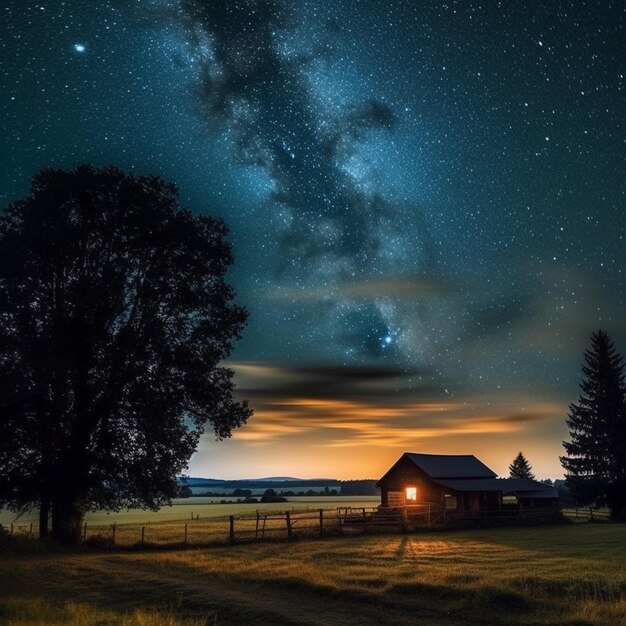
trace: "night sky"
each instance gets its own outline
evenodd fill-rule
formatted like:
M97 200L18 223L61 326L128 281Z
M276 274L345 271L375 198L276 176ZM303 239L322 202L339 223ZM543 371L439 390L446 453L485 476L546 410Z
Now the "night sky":
M474 453L501 475L521 449L540 477L559 477L567 404L577 399L582 354L592 330L605 328L623 353L626 349L624 115L623 2L368 0L185 0L47 1L11 0L3 3L0 48L1 163L0 200L2 206L26 194L33 174L40 168L114 164L137 173L156 173L178 184L182 203L196 212L224 217L230 229L236 262L230 278L251 318L231 359L242 395L257 413L230 441L217 443L207 436L191 462L190 474L225 478L271 476L379 477L402 452Z

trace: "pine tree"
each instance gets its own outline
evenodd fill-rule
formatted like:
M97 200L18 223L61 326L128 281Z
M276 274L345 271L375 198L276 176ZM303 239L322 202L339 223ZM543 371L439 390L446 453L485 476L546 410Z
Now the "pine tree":
M626 392L624 366L623 360L606 332L599 330L591 335L591 347L585 351L582 370L584 377L580 387L582 391L578 404L571 404L566 422L570 430L571 442L563 442L567 456L561 457L561 462L566 471L566 480L572 494L581 504L608 505L613 518L626 520Z
M536 478L532 472L532 467L522 453L523 452L519 452L509 467L510 474L510 478L526 478L534 480Z

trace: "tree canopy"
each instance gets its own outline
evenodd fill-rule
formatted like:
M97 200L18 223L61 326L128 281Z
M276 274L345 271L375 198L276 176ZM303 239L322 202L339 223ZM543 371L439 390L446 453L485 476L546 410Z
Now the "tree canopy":
M535 476L532 472L532 467L522 453L520 451L513 461L509 466L510 478L528 478L534 480Z
M224 276L233 259L222 221L192 213L179 207L176 187L154 176L132 176L112 167L102 169L82 165L73 171L43 170L34 177L30 195L6 208L0 219L0 503L17 511L39 506L41 535L46 535L51 510L53 536L68 543L78 538L80 523L86 510L139 506L157 508L178 494L178 480L207 425L219 440L246 422L251 413L246 403L233 400L232 370L219 365L231 352L245 325L247 312L233 303L234 295Z
M614 518L626 520L626 390L623 360L606 332L599 330L591 335L591 347L585 351L582 370L584 377L580 385L582 391L578 403L571 404L567 420L571 441L563 443L567 456L561 457L561 462L566 471L566 480L573 497L583 504L608 505Z

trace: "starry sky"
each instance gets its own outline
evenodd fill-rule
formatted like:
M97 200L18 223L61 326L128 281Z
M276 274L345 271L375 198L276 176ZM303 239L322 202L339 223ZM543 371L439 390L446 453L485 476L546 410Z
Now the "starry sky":
M182 203L193 211L223 217L229 226L236 262L229 278L250 314L248 326L231 359L240 392L256 410L253 418L228 441L216 443L207 435L190 464L190 474L224 478L270 476L379 477L402 452L474 453L501 475L521 449L540 477L559 477L567 404L577 399L582 354L592 330L605 328L623 353L626 346L623 3L609 0L532 1L280 0L9 0L2 5L0 200L3 206L27 193L31 176L41 168L115 164L135 173L156 173L178 184Z

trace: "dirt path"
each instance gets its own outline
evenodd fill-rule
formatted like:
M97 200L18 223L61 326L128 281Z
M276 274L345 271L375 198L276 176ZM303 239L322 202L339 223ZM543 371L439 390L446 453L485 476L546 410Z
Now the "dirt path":
M29 595L43 597L53 602L83 602L100 607L123 611L139 608L156 610L205 619L207 624L335 625L340 626L376 624L416 624L406 597L400 601L377 594L337 592L311 587L300 581L249 581L232 578L226 573L217 576L188 567L173 567L157 562L153 564L121 554L72 555L16 558L0 567L1 595ZM442 616L428 618L422 614L419 625L442 624ZM452 626L462 622L444 621ZM8 571L13 573L7 580Z

